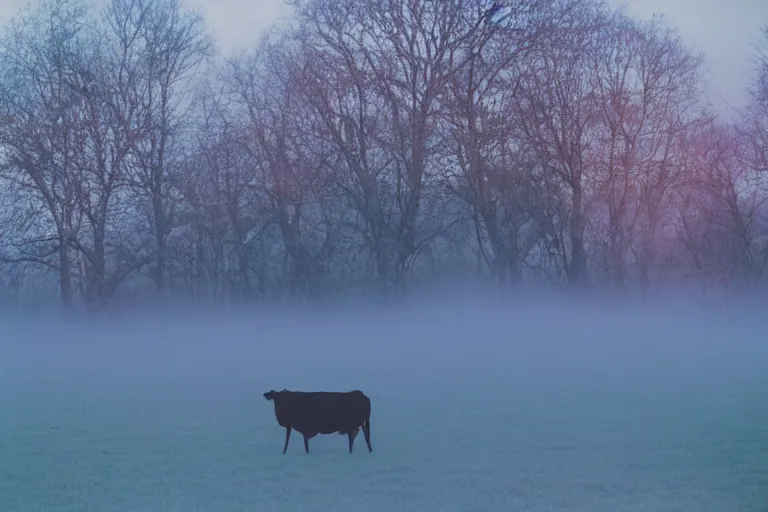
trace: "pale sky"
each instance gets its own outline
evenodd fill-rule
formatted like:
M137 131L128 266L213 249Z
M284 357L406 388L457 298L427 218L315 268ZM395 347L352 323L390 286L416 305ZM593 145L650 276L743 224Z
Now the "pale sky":
M655 12L663 14L671 24L679 29L682 36L696 51L702 52L707 60L711 82L711 101L720 108L743 105L746 98L745 90L754 68L753 61L760 34L760 27L768 24L768 0L607 0L613 4L624 3L630 13L641 18L648 18ZM266 28L279 18L291 16L290 10L279 0L181 0L188 7L199 7L204 14L210 31L224 52L255 43ZM0 18L7 18L17 12L26 0L0 0Z
M626 5L628 12L639 18L649 18L655 13L663 14L670 24L678 29L682 38L696 51L704 54L711 84L711 101L721 108L742 106L746 100L746 88L753 76L757 46L761 42L760 28L768 24L768 0L608 0L613 3Z

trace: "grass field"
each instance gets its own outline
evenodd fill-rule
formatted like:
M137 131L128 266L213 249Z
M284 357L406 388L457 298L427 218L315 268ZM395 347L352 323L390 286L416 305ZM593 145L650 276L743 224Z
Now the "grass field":
M161 320L118 319L97 324L5 321L0 348L0 511L20 511L409 511L768 512L768 320L750 312L723 314L590 304L574 307L542 301L535 304L432 303L378 311L362 308L324 314L274 309L244 314L171 315ZM314 390L362 389L372 398L372 454L359 436L351 456L344 436L319 436L310 442L311 454L304 454L300 435L294 435L286 455L281 454L284 434L262 392L282 388Z

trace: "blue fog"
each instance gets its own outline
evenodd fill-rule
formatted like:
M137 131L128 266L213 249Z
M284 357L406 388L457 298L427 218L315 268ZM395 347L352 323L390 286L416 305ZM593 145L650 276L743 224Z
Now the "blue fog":
M690 306L681 301L655 302L538 298L479 299L427 300L389 307L306 308L266 307L243 312L189 311L138 313L93 322L3 319L0 346L0 511L394 511L599 511L768 512L768 317L763 306ZM271 388L303 390L363 390L372 398L372 455L359 437L350 456L344 436L320 436L310 441L311 454L304 454L300 436L293 436L287 455L281 455L284 432L275 421L272 404L260 395Z

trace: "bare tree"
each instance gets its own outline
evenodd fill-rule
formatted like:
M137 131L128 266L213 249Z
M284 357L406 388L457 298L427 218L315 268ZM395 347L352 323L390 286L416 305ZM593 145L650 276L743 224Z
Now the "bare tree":
M81 67L73 76L70 85L79 95L81 114L73 123L73 128L78 135L78 145L73 149L77 168L76 195L79 210L82 214L85 229L74 243L83 257L81 264L83 295L87 305L93 308L100 307L114 293L121 281L131 273L150 261L149 253L142 251L141 244L130 243L131 238L123 227L130 225L130 216L133 212L126 188L126 178L135 158L137 145L143 133L137 118L140 106L138 99L132 92L126 75L123 49L119 44L115 46L109 32L94 32L88 43L89 55L80 63Z
M308 97L323 120L328 137L337 147L346 171L343 186L351 206L361 215L359 229L374 257L378 280L385 293L404 290L407 270L420 251L446 227L423 208L425 186L436 180L431 164L442 143L437 131L440 103L447 96L450 79L462 65L459 49L468 36L465 15L472 2L457 0L442 2L423 2L415 0L397 0L329 3L314 0L293 2L301 21L305 53L311 56Z
M521 279L521 263L542 234L541 227L547 223L535 201L531 188L535 185L530 174L531 166L526 149L514 136L514 126L517 121L509 105L513 100L519 78L517 61L524 59L537 42L538 33L545 29L537 18L536 13L549 7L548 2L513 2L504 6L476 3L474 16L470 18L472 32L462 49L466 54L466 64L462 72L453 75L450 85L452 95L444 107L448 129L455 144L455 165L458 170L447 179L448 187L465 200L472 210L480 251L486 257L497 279L502 283L509 279L515 283Z
M661 238L661 229L672 220L671 193L683 168L684 146L687 134L694 132L704 119L700 103L702 93L701 58L692 54L672 31L662 26L659 19L640 25L619 13L612 24L602 32L604 39L598 51L594 55L594 71L592 82L602 123L594 153L595 181L590 223L604 248L608 273L611 280L621 288L626 284L628 263L636 262L641 289L646 290L650 282L649 274L657 255L665 245Z
M750 101L742 113L738 130L741 137L742 161L754 170L768 172L768 26L764 26L763 31L763 44L757 57L756 75L750 90Z
M585 204L590 178L589 149L594 147L599 120L596 102L596 95L591 86L591 59L600 48L600 32L610 27L611 20L596 2L572 2L564 5L552 29L548 30L542 45L538 46L522 66L516 105L517 115L520 120L518 137L535 155L542 168L542 181L552 183L553 178L558 181L562 196L557 202L567 203L567 217L557 222L561 228L567 226L567 238L559 245L565 250L567 241L570 252L561 251L561 256L568 280L572 284L582 286L587 283L587 255L584 236L587 218Z
M688 252L694 267L695 277L703 279L713 276L722 276L748 287L755 287L764 275L768 260L768 231L760 224L768 197L759 182L759 176L747 167L739 164L737 137L735 130L727 125L714 123L700 133L692 150L693 157L680 208L680 240Z
M231 102L226 94L213 93L205 95L201 102L205 112L205 118L197 139L199 150L193 154L194 163L192 172L185 173L184 182L190 186L184 186L185 196L202 222L208 225L215 250L222 251L222 258L226 260L233 258L234 269L228 270L229 264L221 269L229 283L230 289L236 298L246 298L251 296L253 285L252 271L253 259L252 241L271 218L269 210L264 207L265 198L252 187L253 171L253 161L242 143L246 137L243 128L233 120L228 107Z
M12 23L2 43L2 59L6 72L0 85L0 143L6 162L4 177L14 182L29 200L40 204L29 208L45 215L25 224L27 229L22 239L15 243L13 252L4 256L4 261L37 263L54 268L59 274L61 303L66 307L71 305L74 297L73 278L73 246L76 242L82 220L81 211L78 207L78 172L77 149L81 142L77 127L81 112L81 94L74 85L82 68L81 63L87 60L86 41L87 26L85 5L75 0L50 0L42 3L36 10L29 10L16 22Z
M286 37L275 39L265 39L254 54L230 61L228 68L228 81L242 114L243 123L239 140L250 154L255 167L252 176L253 182L265 196L264 204L279 229L287 256L287 269L288 283L293 293L315 294L320 292L320 284L324 279L321 259L328 242L329 232L323 220L319 206L323 189L324 171L327 167L327 157L311 133L314 115L300 91L303 78L300 66L286 64L302 60Z
M672 265L702 281L718 277L752 287L765 280L768 257L768 58L762 54L749 104L735 124L720 123L703 108L701 60L660 19L640 22L598 0L290 0L297 15L293 27L268 34L252 51L225 60L217 69L206 68L213 50L200 15L182 9L182 0L109 0L100 17L91 15L85 0L44 0L10 25L0 39L0 280L7 299L38 280L51 290L57 280L59 300L68 306L81 297L93 309L141 284L149 292L181 291L197 298L247 298L265 294L305 296L376 289L387 295L466 274L469 268L503 283L543 277L581 287L602 281L619 288L637 284L646 292Z
M144 136L137 142L136 159L133 175L133 184L138 193L148 202L151 224L155 240L155 256L154 279L158 289L166 289L167 240L173 226L174 214L169 169L174 165L173 152L181 143L185 112L190 106L192 78L213 50L212 44L205 32L201 15L184 11L179 0L111 0L105 14L106 20L117 41L123 57L120 77L131 87L130 92L140 105L138 115Z

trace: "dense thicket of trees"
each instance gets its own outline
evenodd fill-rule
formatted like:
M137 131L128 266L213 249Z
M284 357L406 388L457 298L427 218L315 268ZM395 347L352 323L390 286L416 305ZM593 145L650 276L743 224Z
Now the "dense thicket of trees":
M672 284L722 285L753 291L765 289L768 253L768 54L756 71L748 107L729 123L709 112L704 95L702 61L675 32L659 20L640 22L595 0L291 0L296 18L237 55L217 55L200 16L184 10L177 0L110 0L101 12L78 0L44 0L4 27L0 39L0 295L8 305L57 298L66 306L102 307L116 300L142 299L159 293L209 299L312 298L367 293L399 296L415 288L473 278L515 287L525 283L649 291Z

